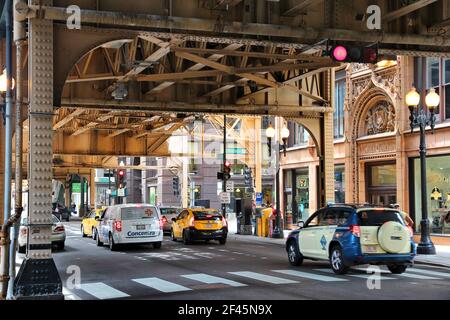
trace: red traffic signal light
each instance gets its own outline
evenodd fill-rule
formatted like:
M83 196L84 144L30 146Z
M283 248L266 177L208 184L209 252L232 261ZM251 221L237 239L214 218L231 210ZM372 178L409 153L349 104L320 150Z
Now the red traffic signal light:
M225 161L224 166L227 167L231 167L231 162L229 161Z
M330 48L328 53L334 61L341 62L371 63L378 63L378 51L376 47L368 47L345 45L336 45Z
M333 48L331 52L332 54L332 58L337 61L345 61L347 58L348 53L346 48L343 46L337 46Z
M123 177L125 173L124 170L119 170L118 175L119 173L119 176Z

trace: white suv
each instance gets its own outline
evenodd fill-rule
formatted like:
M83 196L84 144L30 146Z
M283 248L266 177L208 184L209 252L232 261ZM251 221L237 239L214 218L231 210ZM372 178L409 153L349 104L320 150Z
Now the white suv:
M160 212L157 207L145 204L122 204L108 207L103 213L100 219L96 236L98 246L105 244L109 245L110 250L115 251L118 244L135 244L152 243L154 248L160 249L163 238L163 232Z

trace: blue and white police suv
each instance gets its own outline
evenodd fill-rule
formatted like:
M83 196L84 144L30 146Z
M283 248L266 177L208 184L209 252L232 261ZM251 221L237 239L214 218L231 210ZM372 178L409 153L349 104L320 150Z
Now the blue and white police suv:
M333 271L337 274L345 274L351 266L362 264L386 265L389 270L395 274L403 273L408 266L412 265L417 250L412 238L412 230L405 222L402 212L394 209L377 207L370 207L366 205L356 205L334 204L321 209L314 213L304 224L300 222L300 229L292 231L286 240L286 249L290 264L296 266L301 265L304 259L321 260L328 260Z
M153 247L157 249L161 248L163 237L162 223L159 209L155 206L144 204L123 204L111 206L106 208L101 217L99 223L96 237L98 246L108 245L111 251L116 250L118 245L125 244L153 244Z

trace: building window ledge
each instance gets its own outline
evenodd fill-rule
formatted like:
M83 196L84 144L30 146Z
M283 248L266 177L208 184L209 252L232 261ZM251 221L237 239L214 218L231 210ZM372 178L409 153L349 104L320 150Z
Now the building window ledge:
M444 121L435 125L435 131L436 129L449 128L450 126L450 119L448 119ZM415 129L414 127L413 133L418 132L421 130L419 129L421 128L417 127ZM428 126L427 126L425 131L431 131L431 128ZM404 132L411 134L410 128L409 130L407 130Z

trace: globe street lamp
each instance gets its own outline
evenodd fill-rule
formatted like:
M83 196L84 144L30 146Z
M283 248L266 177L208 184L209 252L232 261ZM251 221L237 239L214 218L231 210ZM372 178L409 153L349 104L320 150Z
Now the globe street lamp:
M405 100L410 112L409 121L410 119L411 134L415 126L420 128L420 142L419 147L421 179L421 202L422 218L420 223L421 227L421 237L417 249L417 254L435 254L436 252L435 248L430 238L427 201L426 174L426 153L425 130L427 125L430 125L433 134L434 133L435 121L434 115L441 99L432 87L429 91L425 98L425 103L428 109L428 111L420 105L420 96L414 87L406 95Z
M280 169L279 160L279 151L281 146L278 141L275 141L277 148L275 163L276 167L275 195L276 209L276 222L274 230L272 236L274 238L283 238L283 233L281 230L280 204L280 200L279 187L280 189L279 180L279 173ZM276 134L276 130L273 128L271 122L265 132L268 139L268 144L269 156L271 156L271 150L272 138L274 138ZM289 136L289 131L287 127L283 126L280 133L283 142L282 146L283 148L284 156L286 156L287 139Z

